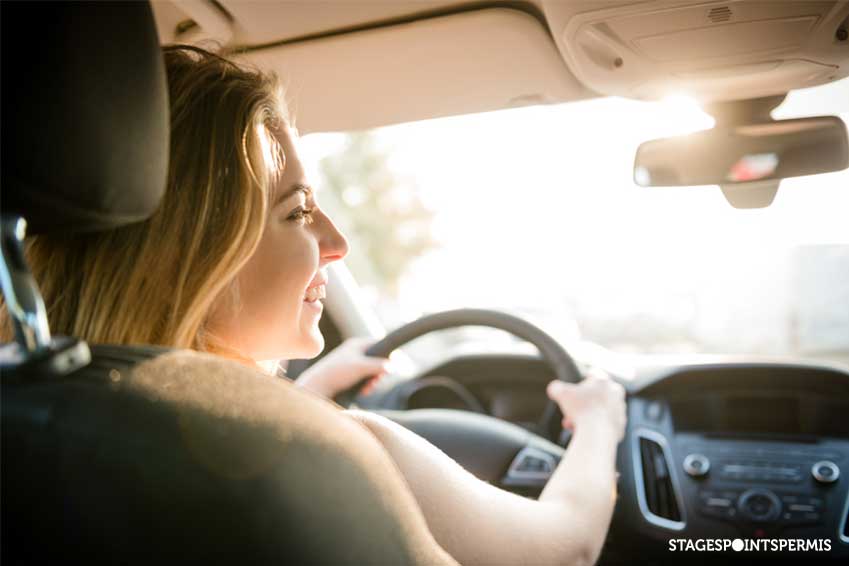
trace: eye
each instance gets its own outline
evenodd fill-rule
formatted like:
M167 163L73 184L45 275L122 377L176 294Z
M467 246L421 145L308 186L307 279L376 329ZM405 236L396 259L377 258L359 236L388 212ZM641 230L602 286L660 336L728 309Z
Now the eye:
M315 208L308 208L300 206L293 210L287 218L287 220L300 223L304 223L309 224L313 222L313 215L315 211Z

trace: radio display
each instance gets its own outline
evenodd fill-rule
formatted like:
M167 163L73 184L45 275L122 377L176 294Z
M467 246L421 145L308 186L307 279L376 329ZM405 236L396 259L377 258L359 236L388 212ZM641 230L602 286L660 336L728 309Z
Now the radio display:
M818 435L842 437L849 437L849 404L844 400L825 399L821 397L756 396L708 394L697 398L676 399L670 401L670 408L675 430L711 433L725 433L799 435Z

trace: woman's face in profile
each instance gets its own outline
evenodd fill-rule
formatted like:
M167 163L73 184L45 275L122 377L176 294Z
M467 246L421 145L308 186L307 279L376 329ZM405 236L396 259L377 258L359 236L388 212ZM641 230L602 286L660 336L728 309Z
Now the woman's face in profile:
M277 141L285 156L285 168L270 190L270 200L265 229L255 252L237 276L238 298L227 292L213 309L209 324L211 331L228 345L255 360L311 358L320 353L325 344L318 327L323 308L324 284L327 280L326 265L345 256L348 249L347 241L331 221L317 205L315 191L308 183L295 146L296 133L287 126L269 131Z

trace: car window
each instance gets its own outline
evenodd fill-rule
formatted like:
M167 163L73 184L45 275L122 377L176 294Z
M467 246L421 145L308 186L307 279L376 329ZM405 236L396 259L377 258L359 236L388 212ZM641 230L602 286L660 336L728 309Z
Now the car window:
M369 301L389 329L429 312L462 307L495 308L525 316L568 343L587 342L621 353L721 353L801 356L849 364L849 171L784 180L772 206L759 210L737 210L728 205L717 187L640 188L631 180L634 154L641 141L708 128L714 123L692 100L675 96L658 103L606 98L423 121L360 132L308 135L302 141L303 153L323 191L321 199L353 242L348 263ZM774 113L776 119L834 113L849 123L849 78L829 85L793 92ZM460 349L502 348L514 341L496 331L461 329L411 349L414 357L426 357L433 347Z

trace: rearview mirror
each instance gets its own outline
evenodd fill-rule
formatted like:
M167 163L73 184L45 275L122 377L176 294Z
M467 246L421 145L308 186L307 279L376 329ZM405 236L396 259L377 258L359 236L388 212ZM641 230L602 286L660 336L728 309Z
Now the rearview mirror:
M684 136L654 140L643 143L639 148L635 160L634 181L642 187L657 186L721 185L723 189L751 183L775 180L786 178L837 171L849 167L849 145L845 123L840 118L829 116L735 125L726 125Z

